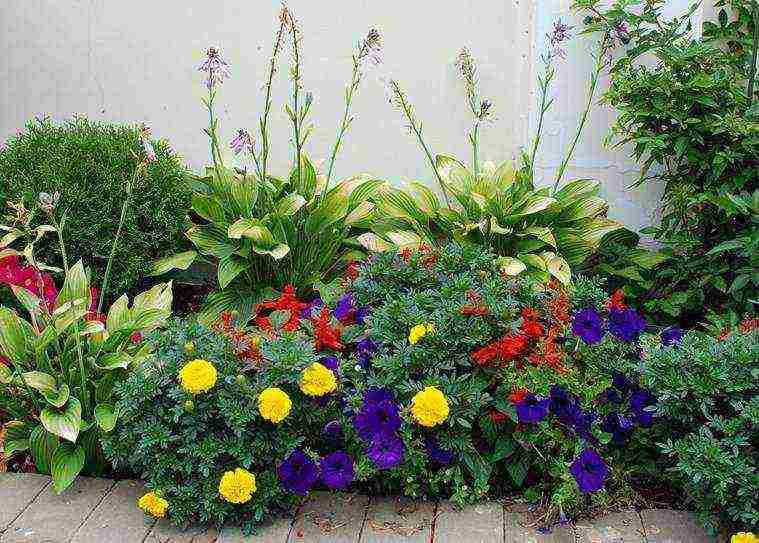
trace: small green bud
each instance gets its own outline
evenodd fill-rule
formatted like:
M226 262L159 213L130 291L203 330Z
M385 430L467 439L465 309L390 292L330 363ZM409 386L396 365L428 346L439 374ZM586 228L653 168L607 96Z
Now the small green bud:
M184 349L187 354L191 354L195 352L196 348L196 346L194 342L190 341L186 343L185 342Z
M239 374L236 376L236 380L237 384L241 386L246 384L247 382L247 380L245 376L241 374Z
M193 412L195 408L194 403L192 400L186 400L183 404L184 410L189 413Z

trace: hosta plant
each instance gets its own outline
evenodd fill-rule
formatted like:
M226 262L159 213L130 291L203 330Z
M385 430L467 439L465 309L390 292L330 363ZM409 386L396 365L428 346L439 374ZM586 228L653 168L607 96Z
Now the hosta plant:
M342 243L356 229L367 226L374 205L368 201L381 182L366 175L331 183L333 167L342 139L352 120L350 106L367 62L375 60L381 46L381 38L374 29L360 44L353 58L352 79L346 90L346 107L326 175L322 175L302 150L312 128L307 122L313 96L302 91L300 51L301 29L287 8L283 6L266 84L264 110L260 118L260 144L250 132L241 129L231 144L232 150L254 164L251 170L226 164L219 145L215 104L221 83L229 74L229 67L217 48L211 47L200 69L207 75L208 96L204 101L209 113L210 124L206 132L209 136L213 166L206 168L205 175L192 179L195 190L191 206L193 225L186 233L196 250L169 257L157 263L155 273L160 274L175 268L187 268L198 256L211 261L215 267L220 291L209 296L200 320L211 324L222 311L234 310L244 319L251 317L255 305L266 297L272 288L279 289L288 284L295 284L305 293L315 281L334 275L341 259L351 250ZM285 178L272 176L268 169L269 141L268 117L271 105L272 80L281 51L289 42L293 60L290 70L293 90L291 103L285 107L292 124L293 168Z

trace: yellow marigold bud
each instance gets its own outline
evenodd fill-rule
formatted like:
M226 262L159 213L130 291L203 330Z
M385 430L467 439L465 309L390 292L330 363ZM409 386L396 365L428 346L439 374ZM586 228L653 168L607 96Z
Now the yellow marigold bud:
M274 423L278 423L285 419L291 411L292 403L288 395L280 389L275 387L271 387L262 391L258 399L258 406L261 417Z
M211 363L205 360L197 359L186 364L179 372L179 378L181 386L189 393L196 394L210 390L215 385L217 378L217 371Z
M423 323L412 327L409 333L409 342L413 345L419 342L425 335L435 333L435 328L434 324L430 323Z
M192 400L187 400L183 403L183 407L185 411L189 413L193 412L195 408L194 403Z
M427 387L415 395L412 400L411 412L413 417L421 426L432 427L442 423L449 417L449 404L444 394L437 387Z
M187 354L191 354L195 352L196 348L195 343L191 341L185 343L184 348L184 349Z
M223 499L231 503L240 504L248 502L251 498L253 493L257 491L255 476L243 468L238 468L233 471L228 471L224 473L219 483L219 493Z
M143 510L146 513L156 518L163 518L166 514L169 503L155 492L151 491L139 498L138 503L139 508Z
M752 532L739 532L731 537L731 543L759 543L759 538Z
M317 361L303 371L300 383L300 387L303 392L310 396L322 396L334 391L337 386L337 380L333 371L327 368Z

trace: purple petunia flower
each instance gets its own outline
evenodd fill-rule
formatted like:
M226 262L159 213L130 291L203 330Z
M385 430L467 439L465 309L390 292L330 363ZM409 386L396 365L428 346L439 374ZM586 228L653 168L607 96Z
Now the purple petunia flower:
M664 330L660 335L661 341L663 345L668 346L679 344L682 339L684 335L684 331L677 327L671 327Z
M344 490L355 480L355 472L354 463L351 457L343 451L338 451L328 455L321 460L320 466L322 474L322 480L328 488Z
M572 323L572 331L575 336L579 337L587 344L593 344L598 343L603 337L604 333L602 320L596 309L589 307L579 311L574 315Z
M425 446L427 454L431 461L435 462L442 465L447 465L451 463L455 456L455 452L441 448L437 441L430 439L426 441Z
M328 442L334 445L338 445L342 443L344 438L342 425L339 421L335 420L326 424L323 429L323 434Z
M369 337L365 337L356 344L356 353L359 364L365 369L368 369L371 363L372 358L379 350L379 345Z
M332 314L344 325L352 323L355 319L355 313L356 309L355 304L355 299L353 294L347 291L338 301Z
M322 365L334 372L338 371L340 366L339 359L333 355L329 355L322 358L320 362Z
M357 309L355 313L355 320L357 324L362 326L366 324L366 319L370 316L371 312L371 306L362 306Z
M639 391L634 392L630 400L630 408L635 416L635 421L643 427L650 427L653 423L654 415L648 408L656 405L657 401L655 397L651 393L643 389L637 390Z
M562 387L558 385L553 385L550 391L549 400L549 411L558 418L562 422L570 425L573 418L572 411L575 406L574 400L570 396L568 392Z
M537 423L544 419L548 414L549 403L550 401L548 398L542 399L533 394L527 394L521 401L517 402L516 407L517 416L520 423Z
M611 443L619 448L625 445L631 436L634 426L633 422L627 417L614 411L605 417L602 424L602 429L604 432L612 434Z
M585 493L595 492L603 488L605 480L609 473L609 469L603 459L597 452L592 449L585 449L578 458L574 460L570 467L570 471L574 477L581 491Z
M646 326L645 320L633 309L628 308L622 310L612 308L609 314L609 331L620 340L628 342L633 342L637 341L640 335L644 330Z
M206 79L205 83L208 89L212 89L218 85L222 84L224 80L230 77L229 65L222 56L220 48L212 46L207 49L206 57L197 70L206 73Z
M300 450L296 449L278 466L277 473L283 487L287 490L298 495L305 496L314 485L318 479L318 469L314 462L304 453Z
M301 311L300 317L303 319L311 319L314 312L319 312L323 308L325 304L321 298L316 298L305 307Z
M612 386L618 390L623 396L625 396L638 386L634 383L627 377L623 374L617 371L612 371Z
M377 435L372 442L367 454L368 458L374 463L379 470L390 469L398 465L403 461L405 454L405 446L401 438L395 435Z
M378 402L365 401L362 408L353 420L354 426L359 436L366 441L372 441L378 437L394 435L401 425L401 420L398 407L393 400L387 399L383 399Z

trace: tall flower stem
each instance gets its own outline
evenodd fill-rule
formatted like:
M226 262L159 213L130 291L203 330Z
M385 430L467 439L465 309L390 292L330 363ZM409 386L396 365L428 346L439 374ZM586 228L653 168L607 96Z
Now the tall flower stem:
M276 35L272 55L270 59L267 80L265 87L265 101L263 113L259 120L259 128L261 135L261 154L259 176L262 182L266 182L269 147L268 119L272 103L271 97L273 77L276 71L276 65L282 45L285 28L285 20L280 17L280 25Z
M323 196L327 193L330 183L336 158L344 135L348 129L352 121L350 114L350 109L354 93L358 87L360 79L360 61L358 55L353 55L353 68L351 80L345 92L345 106L337 138L333 147L330 159Z
M552 64L552 55L544 57L546 67L544 74L539 80L540 93L541 97L538 124L531 151L529 165L531 178L534 179L535 160L537 152L542 136L542 132L545 116L552 104L552 100L549 100L548 95L549 88L555 76L555 70Z
M749 106L752 104L754 96L754 91L757 68L757 57L759 53L759 4L756 0L752 0L752 9L754 28L751 63L749 71L748 96Z
M300 94L301 80L300 65L299 30L296 23L290 14L289 19L292 39L293 53L292 75L293 83L293 107L290 114L293 125L293 130L295 150L295 166L297 174L297 184L298 190L302 190L302 148L303 142L301 138L301 126L309 104L307 104L301 113Z
M472 145L472 157L473 165L472 163L474 177L476 181L479 174L479 167L478 148L479 140L478 142L479 134L479 121L476 121L471 132L469 137Z
M600 76L605 66L605 59L607 38L604 36L601 40L596 59L596 64L591 75L589 86L587 101L579 122L575 136L561 165L557 173L552 192L556 193L563 175L573 155L583 131L593 105L595 94Z

